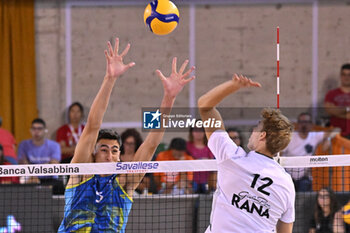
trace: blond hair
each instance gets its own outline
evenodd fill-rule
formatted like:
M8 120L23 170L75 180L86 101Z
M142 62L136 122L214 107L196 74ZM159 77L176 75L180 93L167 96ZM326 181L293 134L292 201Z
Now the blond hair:
M278 110L268 108L262 110L261 114L263 118L262 123L263 123L263 127L262 131L266 131L266 149L273 155L274 155L286 148L290 141L293 129L293 126L286 116L285 116Z

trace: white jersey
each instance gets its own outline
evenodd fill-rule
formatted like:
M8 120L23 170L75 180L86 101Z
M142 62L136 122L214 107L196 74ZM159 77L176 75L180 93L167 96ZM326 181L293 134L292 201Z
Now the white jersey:
M290 175L273 159L265 155L252 151L247 154L241 147L239 147L231 140L226 132L221 130L213 132L208 142L209 147L216 159L218 172L217 185L217 189L213 197L213 199L210 224L205 233L267 233L276 232L276 227L278 220L288 223L294 222L295 216L294 201L295 203L295 189Z
M318 144L323 140L325 133L323 132L309 132L307 137L305 139L301 138L297 132L293 132L291 140L289 144L283 152L283 156L312 156ZM286 171L291 175L293 179L298 180L306 176L308 177L310 174L309 168L287 168Z

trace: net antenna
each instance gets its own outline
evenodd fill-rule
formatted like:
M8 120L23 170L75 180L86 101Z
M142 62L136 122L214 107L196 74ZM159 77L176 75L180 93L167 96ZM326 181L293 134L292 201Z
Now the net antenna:
M279 109L279 96L280 92L279 81L279 75L280 77L279 72L280 62L280 58L279 54L280 56L279 41L279 26L277 26L277 48L276 46L277 50L277 68L276 66L277 72L277 109ZM277 155L277 162L280 163L280 152L278 152Z

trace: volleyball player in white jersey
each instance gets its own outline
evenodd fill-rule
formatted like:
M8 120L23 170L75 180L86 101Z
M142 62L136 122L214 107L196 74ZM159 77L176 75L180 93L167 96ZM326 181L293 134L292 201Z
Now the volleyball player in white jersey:
M216 158L218 170L217 189L213 196L213 200L210 224L205 233L265 233L270 232L291 233L295 216L294 206L295 194L294 186L290 175L272 158L287 146L290 140L293 127L287 118L281 114L279 110L265 109L262 112L262 119L252 132L247 146L251 151L247 153L230 139L223 124L221 129L216 130L207 128L206 133L208 140L208 146ZM198 100L202 121L212 118L222 121L221 115L215 107L227 96L244 87L261 87L261 85L241 75L235 75L232 79L212 89Z

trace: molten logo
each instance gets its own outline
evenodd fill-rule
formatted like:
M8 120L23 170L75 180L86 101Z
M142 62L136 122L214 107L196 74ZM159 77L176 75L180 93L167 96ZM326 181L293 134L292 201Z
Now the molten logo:
M327 162L328 162L328 158L326 157L318 157L316 158L310 158L310 163Z

